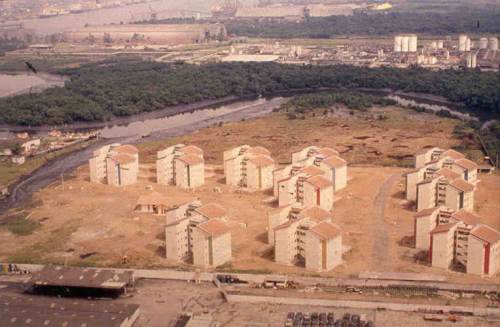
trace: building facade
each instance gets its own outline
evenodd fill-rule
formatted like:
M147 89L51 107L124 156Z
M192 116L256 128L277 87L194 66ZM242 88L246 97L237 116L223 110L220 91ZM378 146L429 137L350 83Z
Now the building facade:
M223 157L224 172L226 180L226 184L233 186L256 190L264 190L273 187L273 171L275 168L275 162L271 157L271 153L266 149L259 146L253 147L246 145L241 146L224 152Z
M231 260L231 235L230 230L227 224L227 213L225 209L216 203L202 205L200 201L194 200L171 208L166 211L166 225L165 230L166 252L166 258L179 262L191 262L195 265L207 268L219 266Z
M137 178L139 167L139 156L138 149L131 145L111 144L113 145L107 145L95 151L89 161L90 177L90 181L96 183L104 183L117 186L125 186L134 184L137 182Z
M329 212L317 206L313 206L302 209L291 206L276 209L268 215L268 242L274 245L275 262L286 265L304 265L306 269L316 271L328 271L333 269L337 266L342 263L342 232L339 226L332 223L332 216Z
M156 168L158 184L167 185L175 185L179 187L188 189L193 188L197 188L203 185L205 180L203 150L195 146L186 146L182 144L178 144L157 152Z

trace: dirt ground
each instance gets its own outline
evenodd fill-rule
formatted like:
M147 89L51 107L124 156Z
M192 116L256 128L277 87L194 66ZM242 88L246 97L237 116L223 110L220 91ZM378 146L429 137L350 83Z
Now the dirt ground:
M431 145L447 148L464 142L451 136L456 121L391 108L387 110L377 109L367 114L351 115L345 112L323 117L289 120L282 114L276 113L263 118L207 128L186 136L139 145L141 166L138 185L119 188L89 182L88 167L82 166L64 181L55 183L35 195L34 204L25 213L30 219L40 222L41 226L30 235L18 237L5 229L0 229L0 260L62 264L120 266L122 257L127 256L129 266L150 268L180 266L164 258L164 217L134 212L135 204L140 195L153 190L165 194L174 205L198 197L203 203L218 202L228 210L232 237L233 262L220 269L228 271L269 272L317 275L306 272L304 268L283 266L273 262L272 248L266 241L267 212L274 206L268 203L270 192L241 192L225 185L221 169L222 151L241 144L261 145L270 149L279 163L289 162L291 152L312 144L335 147L349 163L347 188L337 193L334 208L334 221L344 228L343 243L353 248L344 257L345 263L333 271L320 275L341 277L354 276L363 271L387 271L435 273L447 276L450 281L500 283L500 278L483 278L429 267L426 263L416 263L412 237L414 208L404 200L402 174L408 169L395 166L408 164L413 153L419 149ZM200 146L205 152L207 175L206 184L193 192L155 184L154 161L156 150L178 142ZM500 175L480 175L481 182L476 193L476 208L484 223L500 228ZM193 269L188 265L182 265L182 269ZM388 118L378 119L381 114Z
M424 322L422 314L403 312L335 308L292 305L285 305L238 303L228 303L224 301L218 289L210 284L199 284L171 281L161 281L143 280L138 283L136 292L132 298L117 300L120 302L141 304L141 314L135 326L139 327L146 326L165 326L174 321L180 312L192 312L196 314L208 313L213 315L222 326L243 327L254 327L283 326L288 312L300 312L304 313L323 312L327 313L333 312L335 316L340 318L345 313L358 314L365 320L371 320L379 327L390 327L399 326L420 327L435 326L437 322ZM488 321L479 317L463 317L459 322L455 323L444 321L438 324L443 327L452 326L495 326L496 321ZM298 297L304 296L296 293L292 296Z

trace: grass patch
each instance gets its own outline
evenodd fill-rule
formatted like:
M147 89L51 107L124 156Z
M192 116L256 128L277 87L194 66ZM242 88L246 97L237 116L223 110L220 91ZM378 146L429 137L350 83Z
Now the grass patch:
M73 220L64 225L63 226L52 231L47 239L36 243L30 246L25 247L8 257L7 261L17 263L37 263L41 264L50 263L58 263L61 261L45 257L54 252L63 250L64 246L67 242L72 234L80 227L81 220Z
M74 151L80 150L95 142L96 141L91 141L83 142L72 145L66 148L61 150L30 158L27 158L26 162L22 165L18 165L14 164L9 161L0 162L0 185L8 186L18 180L21 176L27 175L31 173L49 161L57 158L63 155L70 153Z
M5 226L5 228L9 230L12 233L19 236L24 236L32 234L34 231L40 227L40 223L26 218L18 218L16 219L8 222Z

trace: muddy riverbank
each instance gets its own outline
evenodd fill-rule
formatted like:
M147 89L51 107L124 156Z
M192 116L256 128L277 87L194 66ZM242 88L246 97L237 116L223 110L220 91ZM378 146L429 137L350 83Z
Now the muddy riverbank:
M193 132L199 129L223 122L239 121L243 119L255 118L268 114L288 100L287 98L279 97L268 100L264 99L238 102L212 109L201 110L192 114L186 120L183 113L162 119L163 128L157 128L146 137L139 131L133 135L127 134L113 138L102 138L97 142L86 148L57 158L42 166L10 187L10 195L0 203L0 214L10 208L17 207L29 200L32 194L58 180L65 174L70 173L78 167L85 164L90 157L93 151L106 144L115 143L136 143L178 136Z

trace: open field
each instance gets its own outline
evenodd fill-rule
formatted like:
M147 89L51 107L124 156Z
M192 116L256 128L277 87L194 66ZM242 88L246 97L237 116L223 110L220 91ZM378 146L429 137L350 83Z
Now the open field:
M344 110L338 110L325 116L319 114L301 119L288 120L284 114L276 113L258 119L207 128L185 136L139 145L141 166L138 185L119 188L89 183L88 168L83 165L62 183L58 182L36 194L32 206L19 214L41 223L31 235L17 236L6 229L0 229L0 259L13 262L64 263L79 265L95 265L120 266L122 257L126 254L130 267L171 267L177 265L164 258L164 221L162 217L133 212L138 197L151 189L163 193L173 205L195 197L206 203L217 202L227 208L232 235L233 262L221 270L309 274L303 268L282 266L273 262L272 248L266 241L267 212L276 204L268 203L270 192L240 193L224 184L221 163L223 150L242 144L259 145L269 148L279 163L289 162L291 152L311 144L336 147L350 163L348 187L337 194L334 209L334 221L344 228L344 243L353 249L344 257L345 263L333 271L320 275L345 277L356 275L363 271L427 272L445 275L450 281L499 283L500 278L485 279L429 267L425 264L415 262L411 236L414 210L403 198L403 183L402 177L413 153L423 147L433 145L445 148L461 145L463 141L454 138L452 133L457 121L395 108L375 108L368 112L351 114ZM194 193L156 184L154 162L156 151L171 144L180 142L200 146L205 152L207 175L206 184ZM500 229L498 214L500 208L500 175L482 175L476 198L477 209L484 222ZM475 144L471 143L469 148L476 152ZM186 264L182 269L193 269Z

